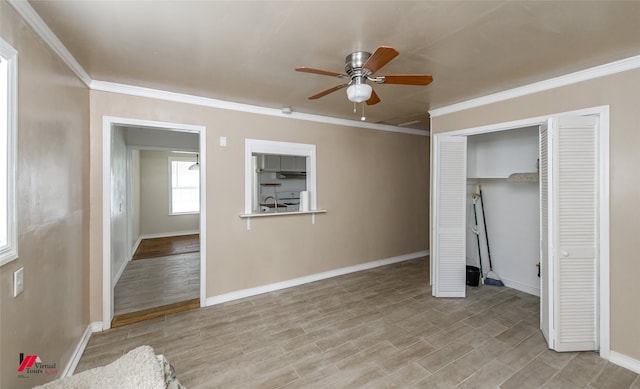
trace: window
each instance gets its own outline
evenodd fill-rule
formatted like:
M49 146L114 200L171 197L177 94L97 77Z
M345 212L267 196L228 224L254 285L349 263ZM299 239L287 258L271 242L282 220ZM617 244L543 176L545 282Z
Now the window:
M309 209L316 210L316 146L312 144L307 144L284 142L249 139L245 139L245 214L254 214L262 212L259 205L269 194L276 198L278 193L264 193L261 189L261 180L256 172L271 172L275 173L282 172L284 176L289 176L287 186L283 185L279 190L290 191L296 191L303 190L309 192ZM290 211L287 205L287 212L293 212L297 210L294 205ZM285 161L285 169L281 168L283 157ZM259 162L258 160L261 156L266 156ZM295 187L299 180L300 187ZM275 179L268 182L275 182L279 180ZM269 199L269 203L276 201ZM287 173L300 173L291 175ZM273 178L278 178L277 174Z
M15 180L16 126L16 107L17 53L5 40L0 39L0 266L17 258L17 241Z
M200 180L199 169L190 169L191 166L198 164L196 160L188 158L174 157L169 157L170 206L170 214L174 215L177 214L198 213L200 211L199 190L199 182Z

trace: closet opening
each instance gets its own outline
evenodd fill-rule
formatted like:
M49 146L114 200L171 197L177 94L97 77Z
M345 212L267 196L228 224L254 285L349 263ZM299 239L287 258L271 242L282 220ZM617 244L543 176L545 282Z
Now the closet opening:
M609 296L609 106L592 108L472 128L432 134L431 207L431 274L432 294L436 297L466 297L465 265L487 255L486 246L478 253L471 195L477 191L477 184L482 184L486 210L493 267L505 285L540 297L540 327L550 349L558 351L575 351L598 350L603 358L608 358L610 317ZM540 278L536 265L540 261Z
M481 279L486 276L490 268L489 257L494 272L506 286L540 297L540 280L538 276L538 266L540 259L540 192L538 176L539 164L539 125L522 128L467 136L466 225L466 264L482 269ZM480 185L482 189L482 199L478 197Z

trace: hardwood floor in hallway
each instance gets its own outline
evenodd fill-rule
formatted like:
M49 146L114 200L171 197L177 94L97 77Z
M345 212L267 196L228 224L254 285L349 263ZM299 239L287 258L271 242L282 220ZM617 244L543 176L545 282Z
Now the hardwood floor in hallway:
M182 254L198 252L200 251L200 238L199 234L192 234L188 235L184 235L164 237L143 239L136 250L132 258L133 260L162 257L178 254Z

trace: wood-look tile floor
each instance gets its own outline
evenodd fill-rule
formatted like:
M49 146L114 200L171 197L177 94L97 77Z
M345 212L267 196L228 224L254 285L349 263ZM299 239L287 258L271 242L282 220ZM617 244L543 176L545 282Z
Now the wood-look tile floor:
M114 289L114 314L118 315L189 300L199 297L200 285L200 252L136 260L129 262Z
M188 388L503 388L640 388L640 379L637 374L607 362L593 352L559 353L548 350L539 329L539 298L512 289L487 286L469 288L467 299L434 299L428 285L428 260L423 258L329 279L219 305L166 316L109 330L92 336L75 372L106 364L139 345L151 345L158 354L164 354L174 366L179 380Z

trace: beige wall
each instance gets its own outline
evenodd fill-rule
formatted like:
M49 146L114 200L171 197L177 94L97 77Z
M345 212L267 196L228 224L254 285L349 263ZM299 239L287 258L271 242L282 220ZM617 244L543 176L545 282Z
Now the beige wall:
M190 154L155 151L140 151L140 196L142 200L140 204L140 232L142 236L146 235L178 233L188 231L199 231L199 214L170 215L169 198L168 157L193 158L193 163L197 162L194 154Z
M89 157L89 91L56 55L36 35L6 1L0 1L0 36L18 51L18 154L17 158L18 240L19 259L0 268L0 388L27 388L56 377L32 374L30 378L18 378L18 353L36 354L46 363L56 363L59 373L63 371L89 322L88 307L88 217L89 168L85 162ZM12 273L20 267L24 267L25 290L16 298L12 297Z
M101 246L102 119L104 115L206 126L207 212L206 237L207 297L367 262L428 249L428 137L400 134L216 109L104 92L91 91L91 203L92 209L91 232L91 321L101 320ZM318 207L327 209L328 213L317 216L315 225L311 224L311 216L271 217L253 220L251 230L247 232L245 220L239 217L244 208L244 138L252 138L317 144L317 165ZM227 136L228 147L218 147L220 136Z
M640 207L638 203L640 188L640 176L638 168L640 161L638 150L640 143L640 110L637 105L640 100L640 69L622 73L480 107L433 118L431 131L438 133L540 116L603 105L610 105L610 245L611 323L611 349L640 361L640 337L637 332L640 327L640 305L637 300L640 295L640 263L638 259L637 236L640 229Z

